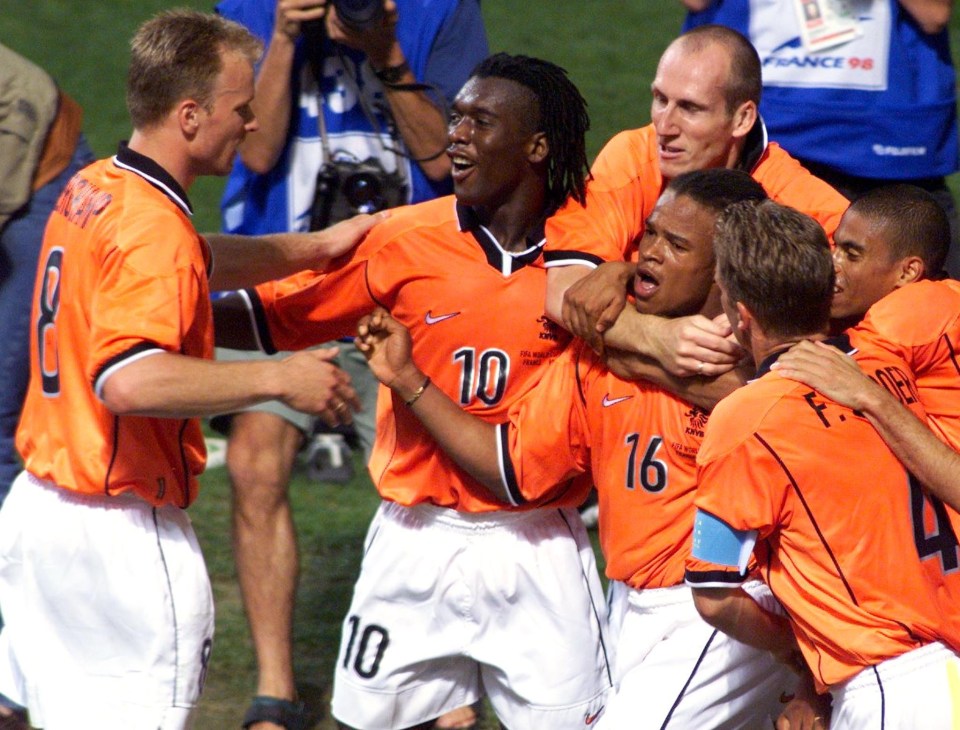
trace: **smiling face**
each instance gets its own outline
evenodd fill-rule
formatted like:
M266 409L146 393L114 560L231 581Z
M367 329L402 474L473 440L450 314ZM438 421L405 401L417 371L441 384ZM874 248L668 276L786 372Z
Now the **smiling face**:
M753 102L745 102L733 110L728 108L725 92L731 72L730 54L722 44L713 42L697 48L682 38L670 45L661 58L652 87L651 118L657 135L659 167L663 177L669 180L685 172L716 167L732 167L736 164L742 142L756 121L756 108Z
M645 231L638 248L638 260L633 285L637 312L672 317L684 316L703 312L715 293L713 239L717 213L684 195L676 195L668 189L661 196L646 223Z
M531 91L519 83L499 77L474 78L467 82L454 100L448 127L449 144L447 153L452 162L452 177L456 196L460 202L474 207L490 209L504 204L525 181L535 179L538 186L543 185L533 173L533 166L545 157L543 134L536 131L533 125L539 114L538 105Z
M835 233L835 246L833 256L836 278L831 310L831 319L860 318L877 301L891 292L900 285L901 271L900 261L895 258L880 226L861 215L855 209L849 209L844 215Z
M198 105L196 112L198 123L196 135L192 144L192 153L197 169L197 175L225 175L230 172L237 149L248 133L256 130L258 125L250 105L254 95L254 72L250 61L240 53L227 52L222 55L223 67L215 83L208 109Z

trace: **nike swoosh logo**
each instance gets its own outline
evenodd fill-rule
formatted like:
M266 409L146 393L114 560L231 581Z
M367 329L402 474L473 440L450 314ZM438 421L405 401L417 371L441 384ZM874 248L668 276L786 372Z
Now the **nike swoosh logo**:
M609 393L603 397L602 406L605 407L609 407L624 401L631 399L634 396L630 395L614 398L610 398Z
M588 726L593 725L603 712L606 706L601 706L599 710L592 714L585 715L584 724Z
M425 315L425 323L428 325L432 325L451 318L459 315L460 311L447 314L436 316L432 316L432 310Z

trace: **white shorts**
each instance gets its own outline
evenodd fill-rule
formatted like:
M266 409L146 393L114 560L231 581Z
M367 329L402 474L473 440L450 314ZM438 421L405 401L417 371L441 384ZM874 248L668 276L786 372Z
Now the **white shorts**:
M886 730L954 730L960 727L960 657L941 643L933 643L863 670L847 682L832 689L833 707L830 730L876 727Z
M753 728L769 730L797 688L797 676L768 652L749 647L714 629L701 619L693 602L691 589L685 586L638 591L617 580L610 585L610 637L615 645L615 692L596 730L624 730L710 728ZM752 583L744 586L765 609L775 610L779 605L764 584Z
M29 708L31 723L49 730L178 730L187 726L189 715L199 696L212 647L213 625L212 595L204 561L186 512L174 506L155 508L131 494L111 498L77 495L21 472L0 512L0 604L5 622L0 641L0 691Z
M545 510L472 515L425 505L409 508L384 501L369 530L361 571L344 625L331 708L336 719L358 730L396 730L422 723L486 695L500 720L509 728L556 730L589 727L604 707L611 680L603 633L604 600L591 544L576 510Z

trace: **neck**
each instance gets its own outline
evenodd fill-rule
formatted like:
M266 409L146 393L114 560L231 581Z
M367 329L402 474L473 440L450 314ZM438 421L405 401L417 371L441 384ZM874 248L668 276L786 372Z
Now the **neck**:
M496 206L479 206L475 207L479 220L491 233L506 251L522 251L528 247L528 237L543 222L546 203L546 189L543 181L538 180L536 185L521 185L516 188L507 200Z
M166 170L180 185L184 191L188 191L196 176L191 173L188 162L181 152L180 140L171 140L162 127L148 130L134 130L128 145L131 150L150 158Z
M800 335L785 337L754 332L751 337L750 347L753 360L757 367L772 354L787 350L804 340L815 341L823 341L828 335L826 325L821 331Z

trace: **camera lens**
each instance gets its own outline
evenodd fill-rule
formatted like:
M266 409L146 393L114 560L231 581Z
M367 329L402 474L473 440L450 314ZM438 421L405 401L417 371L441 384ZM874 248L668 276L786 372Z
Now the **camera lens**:
M374 174L367 172L359 172L351 175L344 181L343 192L350 205L359 213L371 213L383 210L386 206L386 201L383 196L382 182Z
M333 0L337 15L344 24L356 30L364 30L375 26L383 16L383 0Z

